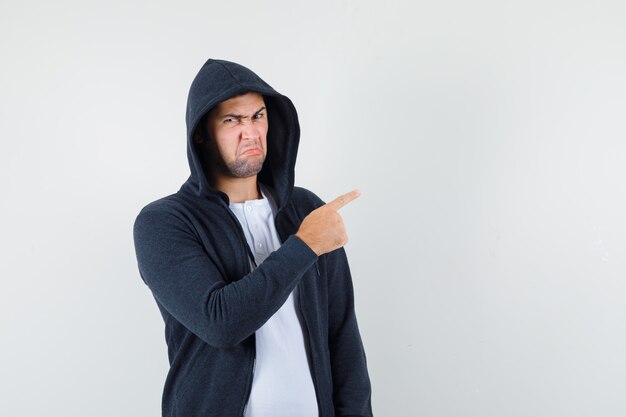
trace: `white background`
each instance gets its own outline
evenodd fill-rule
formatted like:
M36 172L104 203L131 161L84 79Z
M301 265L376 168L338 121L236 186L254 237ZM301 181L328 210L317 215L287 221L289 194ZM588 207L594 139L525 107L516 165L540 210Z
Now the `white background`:
M207 57L227 59L245 64L294 101L301 117L302 135L296 181L327 200L358 186L364 196L342 210L351 240L347 247L356 288L356 304L373 386L373 405L376 416L569 416L626 416L626 45L626 1L408 1L135 1L0 1L0 255L0 414L9 417L157 416L168 364L161 319L153 299L139 277L132 242L132 225L137 212L148 202L176 191L187 177L184 115L188 86Z

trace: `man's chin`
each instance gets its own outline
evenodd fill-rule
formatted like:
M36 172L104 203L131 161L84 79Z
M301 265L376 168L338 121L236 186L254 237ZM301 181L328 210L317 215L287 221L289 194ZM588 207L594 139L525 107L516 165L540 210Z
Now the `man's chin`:
M247 161L237 160L245 163L237 163L233 164L228 167L232 175L236 177L245 178L251 177L257 175L262 170L263 164L263 159L257 163L251 161Z

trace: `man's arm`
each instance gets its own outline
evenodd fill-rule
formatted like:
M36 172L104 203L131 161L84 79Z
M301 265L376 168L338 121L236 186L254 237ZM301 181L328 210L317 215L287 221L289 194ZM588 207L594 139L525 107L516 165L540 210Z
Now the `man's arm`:
M227 348L234 346L252 334L276 312L286 300L303 275L317 261L317 256L302 240L295 236L289 237L280 248L268 256L258 267L238 281L228 283L206 253L195 235L178 215L164 211L152 209L142 211L135 221L134 230L135 247L141 276L157 300L174 318L211 346Z
M158 208L144 209L136 219L134 227L135 248L141 276L157 300L174 318L207 343L216 347L233 347L255 332L282 306L303 275L316 261L318 256L344 245L348 241L341 218L337 210L360 195L356 189L315 210L305 217L295 236L290 236L279 249L270 254L257 268L239 280L233 282L223 277L185 221L176 214Z

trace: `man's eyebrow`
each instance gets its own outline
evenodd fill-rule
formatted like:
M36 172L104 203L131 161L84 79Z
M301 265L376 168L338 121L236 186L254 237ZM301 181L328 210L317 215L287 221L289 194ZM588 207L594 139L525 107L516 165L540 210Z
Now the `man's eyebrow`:
M235 113L230 113L228 114L224 114L219 117L223 118L227 118L226 117L230 118L234 118L239 119L244 117L243 115L233 114Z
M224 114L219 117L223 118L230 117L232 118L239 119L246 117L246 116L238 114L230 113L228 114ZM263 106L252 115L256 115L265 110L267 109L265 108L267 107Z

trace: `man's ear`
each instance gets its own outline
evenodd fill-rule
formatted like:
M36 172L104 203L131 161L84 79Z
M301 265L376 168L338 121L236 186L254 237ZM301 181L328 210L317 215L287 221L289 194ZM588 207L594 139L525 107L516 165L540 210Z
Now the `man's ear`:
M195 133L194 131L194 135L193 137L194 143L198 144L202 144L204 141L204 140L200 134L196 131Z

